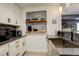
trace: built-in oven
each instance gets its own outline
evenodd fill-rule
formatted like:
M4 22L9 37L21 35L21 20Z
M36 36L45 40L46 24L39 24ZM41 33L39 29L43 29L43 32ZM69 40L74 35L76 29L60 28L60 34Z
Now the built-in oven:
M7 40L11 39L12 35L11 30L8 28L0 28L0 42L3 42Z

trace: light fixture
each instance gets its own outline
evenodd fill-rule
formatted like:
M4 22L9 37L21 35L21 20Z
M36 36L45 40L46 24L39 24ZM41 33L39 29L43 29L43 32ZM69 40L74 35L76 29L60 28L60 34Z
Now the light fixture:
M62 13L62 6L59 6L59 12Z

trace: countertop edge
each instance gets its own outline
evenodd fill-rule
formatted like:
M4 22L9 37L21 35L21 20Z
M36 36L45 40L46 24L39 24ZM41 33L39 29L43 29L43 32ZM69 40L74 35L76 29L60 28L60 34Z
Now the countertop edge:
M11 42L17 40L21 38L26 37L26 35L23 36L15 37L14 37L6 41L2 42L0 42L0 46Z

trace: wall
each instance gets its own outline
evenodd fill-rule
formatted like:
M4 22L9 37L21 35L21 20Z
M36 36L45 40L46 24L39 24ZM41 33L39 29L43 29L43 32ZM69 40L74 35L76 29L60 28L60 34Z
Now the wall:
M64 15L73 14L79 14L79 3L73 3L68 6L69 7L63 6L63 10L62 14Z
M34 34L27 35L27 39L26 42L27 42L27 51L29 51L29 52L48 52L48 46L47 45L48 45L48 42L46 37L47 37L47 35L52 35L52 36L56 34L55 32L62 29L62 26L61 26L61 13L59 13L59 9L58 9L58 6L32 6L32 7L27 7L27 8L22 9L22 19L23 21L26 21L26 12L31 12L31 11L42 11L42 10L46 10L47 11L47 33L45 33L45 35L39 33L35 35ZM56 24L52 24L52 19L55 19L57 22ZM24 26L25 27L25 25ZM23 25L23 24L22 25ZM25 31L25 30L24 31ZM24 33L25 33L25 32Z
M56 33L55 32L59 30L61 30L62 26L61 25L61 14L59 12L58 6L54 5L55 6L34 6L36 7L32 6L34 7L29 7L22 9L22 20L25 20L26 18L26 12L34 11L38 11L45 10L47 11L47 34L50 35L55 35ZM52 19L55 19L57 22L57 24L52 24Z

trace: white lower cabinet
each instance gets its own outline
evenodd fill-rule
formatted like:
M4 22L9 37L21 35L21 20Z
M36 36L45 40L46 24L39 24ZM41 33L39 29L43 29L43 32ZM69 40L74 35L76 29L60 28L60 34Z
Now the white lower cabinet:
M73 55L79 55L79 48L73 48Z
M9 55L12 56L17 56L18 54L17 50L19 50L17 48L19 47L18 43L19 45L19 40L16 40L9 43Z
M73 53L73 48L63 48L63 54L70 55L74 54Z
M9 47L9 55L12 56L16 56L17 55L16 48L14 45L13 47Z
M19 56L24 55L22 54L26 51L25 48L26 47L24 41L25 43L24 38L21 38L19 39L9 43L9 55L12 56Z
M26 37L24 37L20 39L20 47L19 52L20 50L20 55L21 55L25 54L23 53L26 52L26 40L25 42Z
M3 44L5 45L1 45L0 48L0 56L8 56L8 44Z

